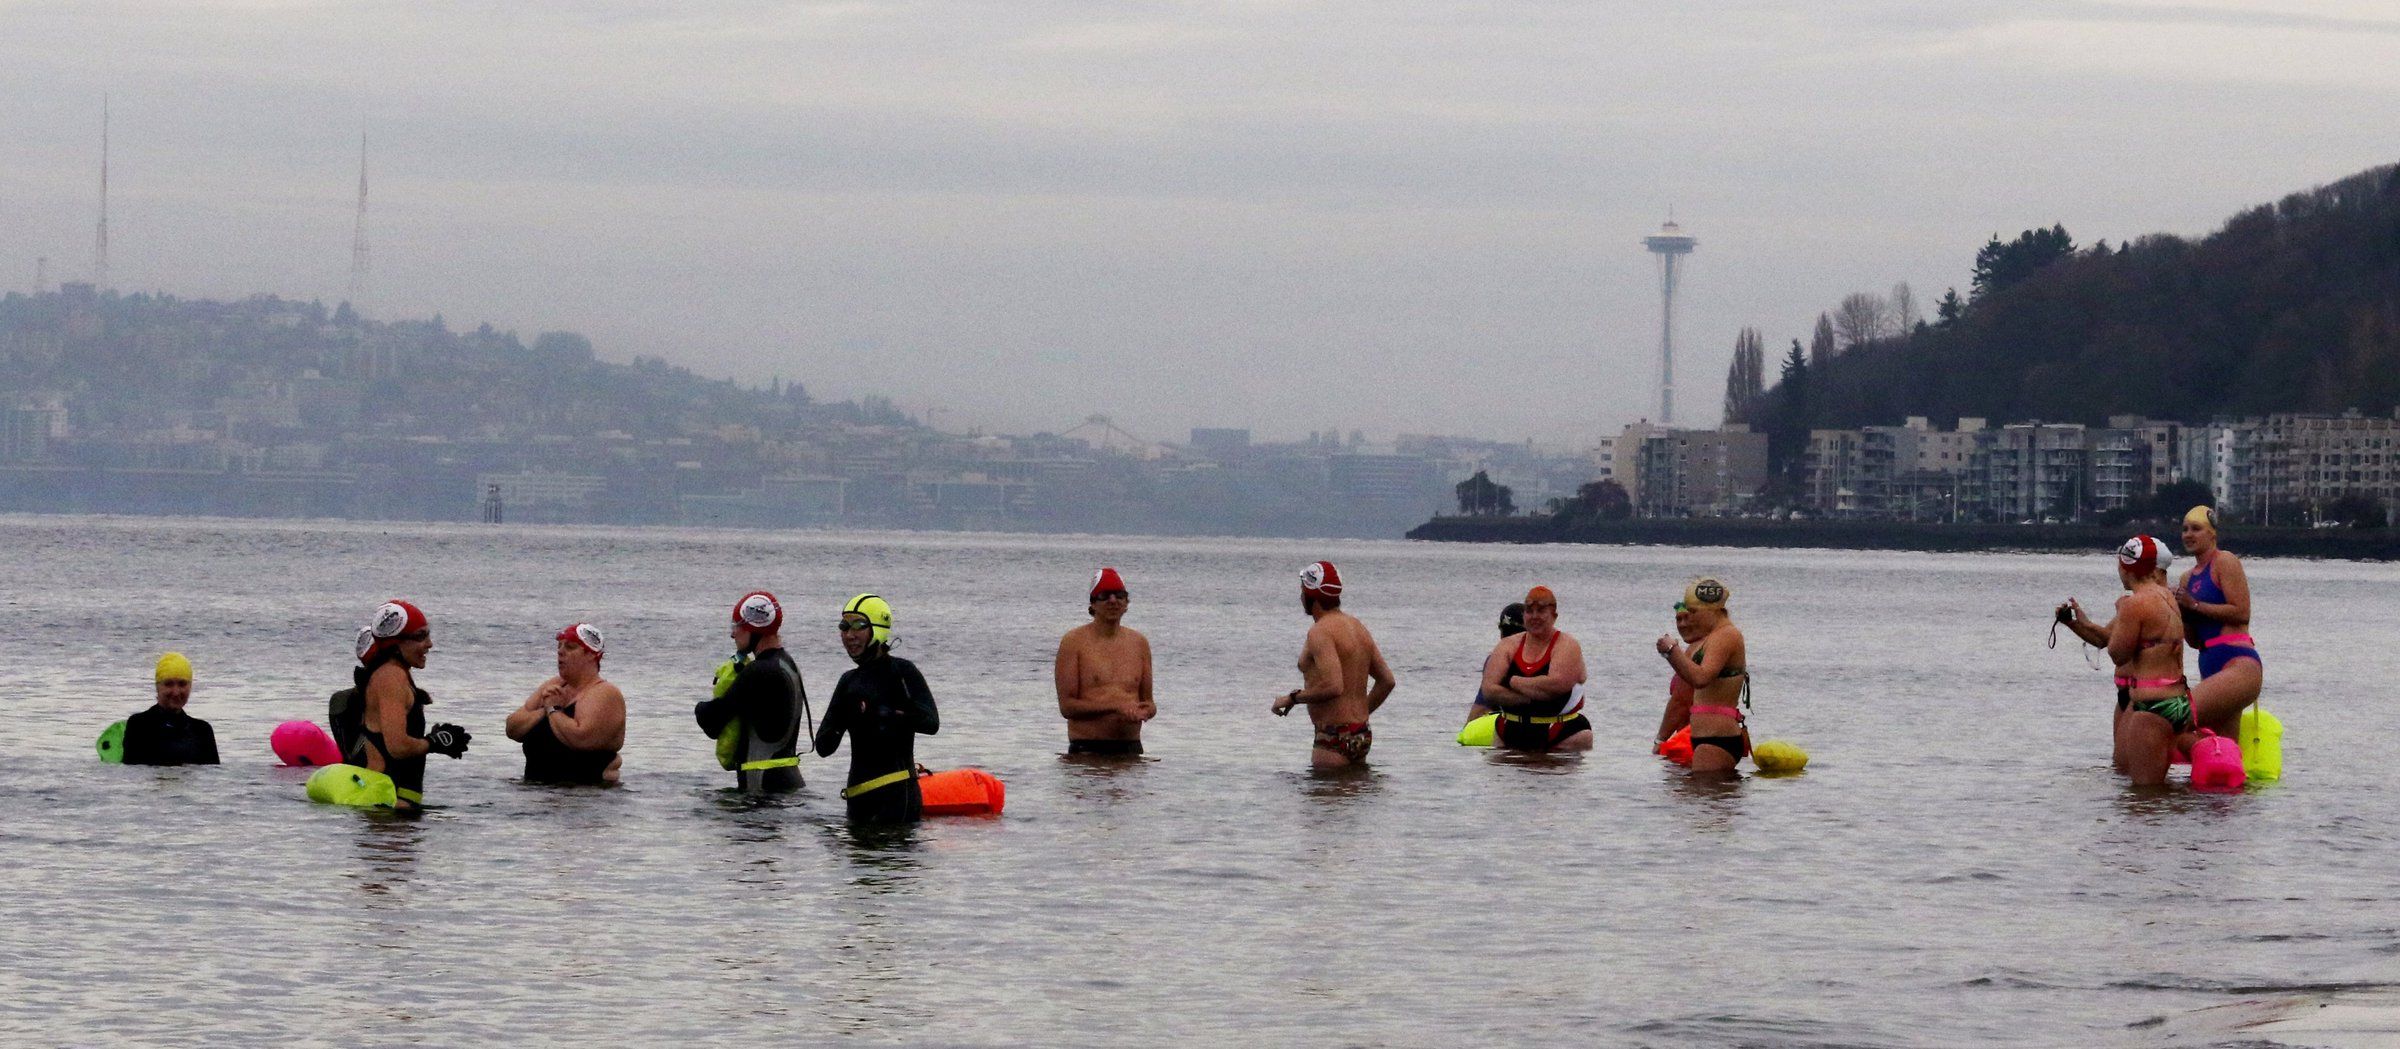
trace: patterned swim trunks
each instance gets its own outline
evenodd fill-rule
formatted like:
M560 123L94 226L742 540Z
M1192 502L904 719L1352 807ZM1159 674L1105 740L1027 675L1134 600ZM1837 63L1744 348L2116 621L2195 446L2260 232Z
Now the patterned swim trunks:
M1372 733L1368 723L1359 723L1327 725L1317 729L1314 738L1314 747L1337 754L1352 762L1363 761L1372 745Z

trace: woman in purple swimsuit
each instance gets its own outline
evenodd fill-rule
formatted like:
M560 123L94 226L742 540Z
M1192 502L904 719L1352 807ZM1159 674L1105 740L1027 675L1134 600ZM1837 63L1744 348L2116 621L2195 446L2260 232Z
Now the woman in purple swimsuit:
M2181 544L2196 557L2196 565L2186 572L2174 595L2183 615L2188 643L2196 649L2202 680L2191 689L2196 722L2228 738L2236 738L2241 711L2258 700L2263 683L2263 663L2250 634L2251 604L2245 569L2238 557L2219 548L2218 514L2212 507L2195 506L2183 516Z

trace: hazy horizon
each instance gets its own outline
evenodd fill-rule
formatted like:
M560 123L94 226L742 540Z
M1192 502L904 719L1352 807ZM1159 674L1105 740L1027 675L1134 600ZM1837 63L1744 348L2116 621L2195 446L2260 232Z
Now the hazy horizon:
M1336 428L1581 443L1655 411L1658 277L1640 243L1669 212L1696 238L1678 309L1678 423L1714 424L1736 330L1759 326L1772 358L1845 294L1911 283L1923 308L1966 275L1983 238L2060 222L2083 244L2159 232L2203 236L2236 211L2396 159L2385 126L2400 97L2400 12L2365 3L2031 2L1993 13L1905 3L1717 4L1690 10L1526 2L1459 12L1431 4L1250 2L1168 10L1093 3L552 4L0 3L0 291L28 289L42 255L53 283L90 275L101 95L111 98L111 286L197 297L345 298L361 132L373 140L369 315L585 333L611 361L652 354L707 375L802 381L824 399L881 394L946 429L1064 430L1095 411L1150 439L1180 439L1190 426L1247 426L1265 440Z

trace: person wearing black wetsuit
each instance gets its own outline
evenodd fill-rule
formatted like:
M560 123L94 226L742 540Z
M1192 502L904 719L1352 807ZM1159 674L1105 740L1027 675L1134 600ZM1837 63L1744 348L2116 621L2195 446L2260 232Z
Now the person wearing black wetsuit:
M471 738L464 727L440 723L427 730L424 710L433 700L413 682L413 669L422 669L433 646L427 617L415 605L395 600L380 607L374 620L359 633L353 688L333 694L329 702L329 720L332 734L347 763L385 774L394 782L397 812L413 812L421 807L426 756L434 752L462 758Z
M783 612L771 592L755 591L744 596L734 607L729 635L738 647L730 676L711 698L695 705L695 718L702 732L719 739L720 762L735 773L741 790L758 793L784 793L798 790L805 783L799 769L798 750L805 693L801 675L779 638Z
M192 672L188 659L172 651L159 658L154 675L155 705L126 719L122 739L122 764L140 765L219 764L219 756L210 724L185 712L192 686Z
M890 607L881 597L866 593L853 599L844 609L840 629L844 648L858 665L841 676L813 744L817 755L830 757L846 733L851 740L851 766L844 795L851 820L872 823L909 823L921 818L922 800L913 753L914 735L938 733L939 712L922 675L912 662L889 654L894 639Z

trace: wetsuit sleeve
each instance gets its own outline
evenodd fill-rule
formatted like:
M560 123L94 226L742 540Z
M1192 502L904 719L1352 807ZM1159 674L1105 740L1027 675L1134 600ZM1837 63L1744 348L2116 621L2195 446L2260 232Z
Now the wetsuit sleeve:
M701 731L712 738L721 734L738 711L733 698L733 693L729 690L726 696L702 700L695 705L695 719Z
M148 717L148 710L127 718L121 742L121 763L129 765L148 765L161 763L155 733L151 728L152 719Z
M212 726L205 721L195 720L195 753L192 759L192 763L214 765L220 763Z
M737 717L744 720L752 732L767 738L779 737L796 715L793 699L799 684L796 668L786 658L778 659L771 654L762 656L743 668L723 696L702 701L695 706L695 717L701 729L712 737L719 734Z
M912 662L904 665L900 676L906 712L910 727L918 734L937 734L939 729L938 710L929 688L918 668Z
M818 723L818 731L813 744L816 754L821 757L830 757L839 744L848 726L852 709L859 705L849 693L852 679L851 674L845 674L836 687L828 703L823 719Z

